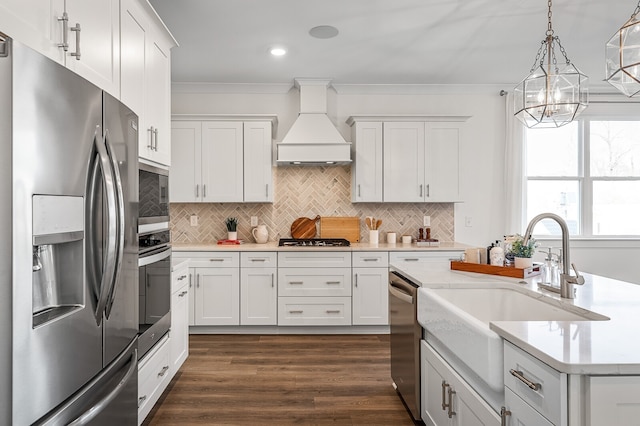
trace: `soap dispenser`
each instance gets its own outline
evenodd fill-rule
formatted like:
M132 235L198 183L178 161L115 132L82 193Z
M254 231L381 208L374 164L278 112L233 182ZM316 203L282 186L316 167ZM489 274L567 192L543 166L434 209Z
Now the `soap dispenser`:
M554 264L555 262L553 258L552 248L548 246L547 250L549 251L539 250L540 253L545 253L546 255L544 262L542 266L543 270L542 271L542 281L543 283L551 285L553 281L553 276ZM555 268L557 271L557 263Z

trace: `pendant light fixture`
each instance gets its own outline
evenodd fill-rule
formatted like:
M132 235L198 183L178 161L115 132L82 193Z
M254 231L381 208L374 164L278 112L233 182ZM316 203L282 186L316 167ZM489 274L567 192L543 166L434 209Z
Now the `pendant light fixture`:
M548 26L545 37L542 41L529 75L514 89L514 108L515 116L530 128L539 128L560 127L572 121L588 106L588 78L572 64L552 27L552 1L548 0ZM565 62L558 65L558 58L556 54L556 46Z
M631 17L614 35L606 44L606 76L605 80L615 87L621 92L630 97L640 93L640 22L637 18L638 13L640 13L640 1Z

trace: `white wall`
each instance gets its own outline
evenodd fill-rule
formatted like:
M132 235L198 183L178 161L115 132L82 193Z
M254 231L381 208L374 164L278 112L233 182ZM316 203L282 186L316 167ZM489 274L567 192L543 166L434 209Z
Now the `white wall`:
M397 90L387 87L379 88L368 86L338 86L337 93L331 90L328 97L328 114L347 141L351 140L351 132L345 121L349 116L373 114L390 115L398 114L471 116L465 127L465 140L461 154L461 192L465 203L455 204L455 239L459 242L483 247L504 236L505 204L503 187L505 138L504 131L505 98L500 96L497 87L446 88L420 87L415 90L404 87ZM279 122L275 141L281 141L298 115L298 94L296 89L282 90L272 93L260 86L252 93L230 93L228 88L223 89L203 86L197 93L186 93L181 90L174 90L172 97L172 114L277 114ZM572 260L580 270L640 284L640 246L637 242L625 243L624 248L616 242L605 244L582 241L573 243ZM465 226L465 218L470 218L471 226Z

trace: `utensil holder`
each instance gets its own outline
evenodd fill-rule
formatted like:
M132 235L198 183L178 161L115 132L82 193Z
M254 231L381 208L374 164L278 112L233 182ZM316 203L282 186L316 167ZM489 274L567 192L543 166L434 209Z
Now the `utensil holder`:
M377 230L370 230L369 233L369 243L372 244L376 244L376 246L379 242L379 231Z

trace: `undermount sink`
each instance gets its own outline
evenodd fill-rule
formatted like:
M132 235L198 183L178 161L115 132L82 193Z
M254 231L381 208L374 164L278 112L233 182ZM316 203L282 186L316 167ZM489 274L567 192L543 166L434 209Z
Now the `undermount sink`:
M489 328L489 323L496 321L575 321L608 320L605 316L588 311L580 314L566 310L545 301L546 296L541 295L531 296L508 288L462 288L430 289L424 288L420 290L419 313L420 322L427 331L427 338L461 362L472 371L494 391L499 392L503 386L503 345L501 337Z

